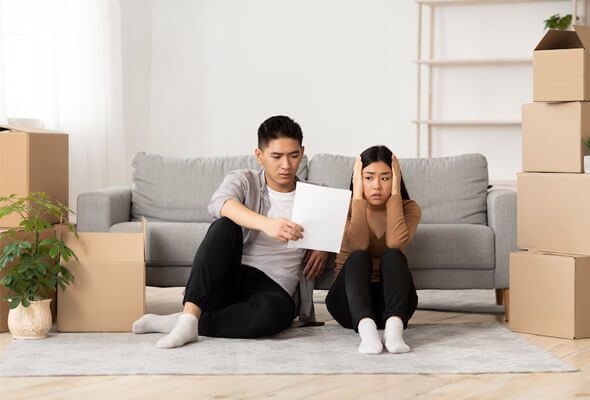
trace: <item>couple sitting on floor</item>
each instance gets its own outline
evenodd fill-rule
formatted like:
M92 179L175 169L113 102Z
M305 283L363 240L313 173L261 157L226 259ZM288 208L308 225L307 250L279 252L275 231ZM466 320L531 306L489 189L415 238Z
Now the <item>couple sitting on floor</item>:
M258 129L258 148L254 151L261 170L238 170L229 172L210 200L208 210L216 220L212 223L195 256L183 301L183 312L170 315L146 314L134 323L132 329L136 333L160 332L169 334L157 341L159 348L174 348L198 340L199 333L205 336L231 338L256 338L275 334L289 327L297 314L301 320L313 318L313 282L323 271L327 258L326 252L287 247L288 240L300 240L305 234L304 228L290 220L297 181L296 172L303 156L301 127L289 117L275 116L264 121ZM340 252L336 258L336 278L326 298L327 310L343 328L354 329L360 337L359 353L376 354L383 352L383 342L390 353L407 353L410 349L403 339L403 332L417 307L418 297L403 251L414 235L421 217L419 204L410 199L402 178L398 160L386 146L373 146L364 151L355 161L351 182L352 198ZM382 342L377 329L385 329Z

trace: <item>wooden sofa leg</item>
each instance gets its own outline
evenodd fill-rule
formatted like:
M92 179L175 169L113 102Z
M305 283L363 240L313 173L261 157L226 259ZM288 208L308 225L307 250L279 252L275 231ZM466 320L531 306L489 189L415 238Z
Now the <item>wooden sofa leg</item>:
M503 291L505 289L495 289L496 303L498 305L502 305L504 304Z

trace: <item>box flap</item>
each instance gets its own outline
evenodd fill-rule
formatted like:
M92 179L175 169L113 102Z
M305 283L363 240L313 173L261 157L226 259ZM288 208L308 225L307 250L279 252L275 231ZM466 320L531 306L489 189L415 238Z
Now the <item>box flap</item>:
M534 51L541 50L570 49L579 48L585 48L580 38L576 32L572 31L568 31L556 30L550 29L545 35L538 44Z
M577 259L590 259L590 255L581 254L577 253L565 252L559 252L551 250L535 249L527 249L528 253L533 254L537 254L549 256L566 257Z
M39 128L26 127L11 125L1 125L0 123L0 133L12 132L17 133L15 132L30 133L38 133L49 134L47 133L64 134L61 132L47 130Z

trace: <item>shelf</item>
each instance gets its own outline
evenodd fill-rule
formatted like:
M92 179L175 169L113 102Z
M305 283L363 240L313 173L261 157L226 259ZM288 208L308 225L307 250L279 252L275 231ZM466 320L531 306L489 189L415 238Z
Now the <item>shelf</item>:
M473 65L477 66L482 65L525 65L532 64L532 58L491 58L487 59L446 59L448 60L440 59L424 59L414 60L414 63L422 65L433 65L448 66Z
M506 120L502 121L482 120L413 120L412 122L419 125L442 126L521 126L521 120Z
M442 6L465 5L475 5L496 4L519 3L531 3L552 2L561 1L559 0L416 0L416 3L429 6ZM567 0L571 2L573 0Z

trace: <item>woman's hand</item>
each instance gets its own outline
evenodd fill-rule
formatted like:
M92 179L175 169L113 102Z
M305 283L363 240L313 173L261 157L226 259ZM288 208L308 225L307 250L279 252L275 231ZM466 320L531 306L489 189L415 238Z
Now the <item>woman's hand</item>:
M353 173L353 199L358 200L363 200L363 189L362 170L362 166L361 157L357 156L354 164Z
M400 194L401 190L401 171L398 159L397 158L393 153L392 156L392 160L391 164L392 170L392 193L390 194L395 195Z

